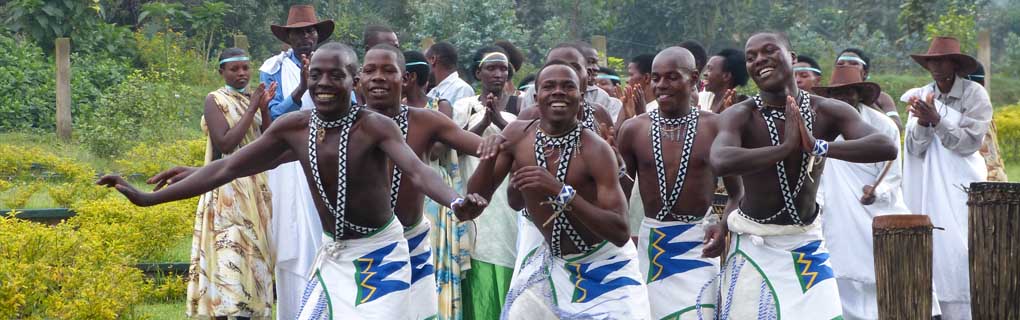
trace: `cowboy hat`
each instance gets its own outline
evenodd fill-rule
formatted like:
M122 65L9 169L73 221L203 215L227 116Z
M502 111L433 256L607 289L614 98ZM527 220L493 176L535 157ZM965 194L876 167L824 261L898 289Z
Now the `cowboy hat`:
M811 89L817 95L832 98L832 91L841 88L852 88L857 90L859 94L862 104L871 105L878 99L881 89L877 83L863 81L861 74L860 68L852 66L836 66L833 71L830 80L829 86L817 86Z
M934 37L926 54L912 54L911 57L919 64L927 70L926 62L932 58L940 58L944 57L954 60L957 65L956 73L961 76L968 75L977 69L977 63L976 59L968 55L961 53L960 44L958 39L951 37Z
M314 7L310 5L295 5L290 7L287 24L282 26L278 25L271 25L271 30L275 37L284 42L288 42L287 37L289 29L297 29L311 26L315 28L318 35L318 43L321 43L328 39L334 30L335 25L333 20L318 21Z

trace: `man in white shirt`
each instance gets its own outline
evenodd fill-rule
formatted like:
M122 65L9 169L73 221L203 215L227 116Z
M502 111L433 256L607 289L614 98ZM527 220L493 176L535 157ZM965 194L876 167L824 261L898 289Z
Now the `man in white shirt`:
M435 44L428 49L425 54L435 80L431 82L436 85L427 93L428 97L439 100L446 100L452 104L461 98L470 97L475 95L474 89L469 84L459 77L457 70L458 61L456 48L451 44L444 41Z
M904 192L907 205L914 212L930 215L933 225L946 229L933 234L933 276L940 306L943 312L943 320L971 319L968 259L968 196L964 189L972 183L986 181L987 167L978 151L989 128L993 112L987 92L977 83L961 78L978 68L975 58L960 53L960 45L958 39L947 37L935 37L927 53L910 56L931 74L934 81L904 97L909 103L909 115L905 133Z

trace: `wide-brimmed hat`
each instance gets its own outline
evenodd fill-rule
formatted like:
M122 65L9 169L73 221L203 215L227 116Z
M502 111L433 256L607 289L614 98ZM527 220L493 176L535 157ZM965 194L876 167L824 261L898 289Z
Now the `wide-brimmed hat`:
M290 29L304 28L310 26L315 27L318 35L318 43L321 43L328 39L334 30L335 25L333 20L318 21L314 7L310 5L295 5L290 7L286 25L271 25L271 31L280 41L287 42L287 34Z
M926 61L932 58L940 58L944 57L954 60L958 66L956 73L961 76L968 75L977 69L978 63L976 59L968 55L961 53L960 44L958 39L951 37L934 37L926 54L912 54L911 57L919 64L927 70Z
M830 80L829 86L816 86L811 89L817 95L827 97L831 97L831 93L834 89L843 88L853 88L858 90L862 103L866 105L871 105L878 99L881 89L877 83L863 81L860 68L853 66L836 66L833 71Z

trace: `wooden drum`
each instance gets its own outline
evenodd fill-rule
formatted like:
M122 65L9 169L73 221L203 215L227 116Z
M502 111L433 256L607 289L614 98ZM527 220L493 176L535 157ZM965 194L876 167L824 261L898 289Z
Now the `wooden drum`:
M971 184L969 191L969 249L971 305L973 319L1020 319L1020 183L981 182Z
M879 313L880 319L931 319L932 307L932 223L927 215L887 215L875 217L873 221L874 257Z

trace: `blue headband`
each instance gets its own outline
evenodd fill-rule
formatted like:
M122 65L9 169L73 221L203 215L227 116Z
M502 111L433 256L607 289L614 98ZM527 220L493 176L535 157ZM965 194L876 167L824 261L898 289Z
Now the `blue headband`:
M418 61L416 62L410 62L405 64L405 67L408 67L418 65L427 65L427 63L422 61Z
M841 56L839 57L838 57L837 61L854 61L866 66L867 64L864 60L858 57L852 56Z
M794 67L793 70L794 72L803 71L810 71L820 75L822 74L821 70L811 67Z
M617 76L606 74L600 74L595 78L600 79L607 79L616 81L620 81L620 78Z
M249 57L245 56L233 56L235 57L231 57L220 60L218 64L222 66L225 63L237 61L249 61Z

